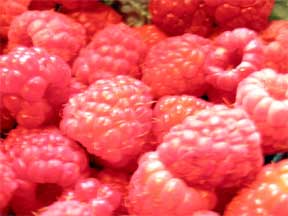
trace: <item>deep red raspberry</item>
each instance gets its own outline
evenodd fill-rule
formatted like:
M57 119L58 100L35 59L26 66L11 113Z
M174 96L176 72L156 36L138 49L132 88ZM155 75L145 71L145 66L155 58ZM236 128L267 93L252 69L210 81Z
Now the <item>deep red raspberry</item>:
M232 105L235 101L236 96L236 92L227 91L216 88L212 86L209 86L207 89L206 93L209 102L217 104L221 104Z
M146 46L139 35L131 28L122 23L120 24L110 25L97 33L87 47L81 51L73 66L73 73L79 81L87 84L99 79L108 78L121 74L126 75L130 75L134 77L138 77L141 75L139 66L143 59L146 52Z
M66 201L58 201L49 206L46 207L40 210L37 214L39 216L58 216L62 215L69 216L91 216L98 215L98 214L98 213L93 211L92 207L86 203L81 202L74 200L68 200ZM100 215L103 216L101 215L103 214L99 214ZM106 216L106 215L102 215L104 216Z
M98 3L93 7L88 10L79 10L79 8L76 10L71 11L66 13L68 16L72 18L79 23L82 24L85 29L86 29L87 37L88 42L90 42L94 34L103 29L110 24L114 24L122 22L122 18L120 14L119 14L114 10L110 7L100 2L96 2Z
M62 14L55 12L51 10L45 11L29 11L25 12L12 21L8 35L9 42L8 46L10 50L15 47L20 45L29 47L34 46L45 48L49 53L57 55L63 58L65 61L70 62L78 55L78 51L86 44L86 36L84 27L72 19Z
M151 0L149 6L149 10L152 16L152 22L156 25L161 29L171 35L180 35L187 32L201 35L206 36L210 31L212 27L213 21L206 11L206 6L203 0L196 0L192 1L180 0L171 1L161 0Z
M185 35L167 38L154 46L150 49L142 66L143 75L142 80L152 88L153 94L156 98L167 95L171 95L190 94L198 96L202 95L204 93L206 84L203 71L203 67L206 53L206 49L210 44L210 40L191 34L185 34Z
M236 195L241 188L219 188L219 189L215 191L216 195L217 195L218 201L216 206L213 210L217 212L222 215L223 215L224 212L227 206Z
M32 48L18 47L18 48L9 53L10 54L0 56L0 92L3 105L15 118L19 124L28 127L35 127L53 120L58 117L58 113L61 108L62 104L66 102L68 98L66 94L71 77L71 71L68 65L63 60L56 56L51 55L41 48Z
M227 208L224 214L226 216L244 215L251 216L286 216L288 213L288 208L287 204L288 200L288 188L287 184L288 166L288 160L284 160L278 163L274 163L267 165L261 171L258 175L256 180L251 184L247 187L242 189L234 198Z
M202 210L204 211L199 211L195 212L192 216L220 216L217 212Z
M56 6L54 1L52 0L47 1L39 0L29 0L31 1L29 6L29 10L53 10L55 7Z
M149 48L150 48L154 45L163 40L167 38L167 35L158 28L157 27L156 25L149 24L145 24L147 25L143 25L138 27L133 28L141 35L142 38Z
M1 13L0 18L0 37L7 37L8 31L10 27L11 22L13 21L15 17L21 14L26 11L31 0L0 0L0 9Z
M0 134L9 132L9 130L11 130L16 124L15 125L15 120L12 116L8 110L0 105ZM0 102L1 104L1 100Z
M65 106L62 121L60 125L62 131L72 138L80 142L91 153L115 166L119 166L124 165L140 153L142 147L145 143L151 128L152 111L151 107L152 103L152 98L150 92L150 88L140 81L127 76L116 76L115 78L99 80L89 86L87 90L70 98L69 103Z
M99 0L72 0L74 1L68 0L52 0L56 3L60 4L66 10L88 10L93 8L98 7Z
M199 112L192 116L187 117L182 124L174 126L166 136L164 136L162 144L158 146L157 151L161 160L173 174L184 179L192 185L207 188L221 188L238 186L253 179L263 164L263 158L260 144L261 142L260 136L255 126L243 109L237 108L232 109L222 105L216 105L212 107Z
M193 96L183 95L181 96L165 96L160 98L156 104L153 110L153 121L152 130L153 134L159 143L161 143L165 134L174 126L181 123L188 116L196 114L198 112L213 105L201 99L200 99Z
M268 23L268 19L271 13L274 4L274 0L244 0L246 1L240 0L216 0L218 1L212 0L204 0L205 3L212 16L213 16L219 26L229 29L240 27L245 27L257 30L260 30L266 27Z
M262 38L266 44L265 49L265 66L273 69L281 73L287 73L288 71L288 55L287 51L288 47L288 21L286 20L276 20L271 22L269 26L260 34Z
M288 78L288 74L279 74L271 69L264 69L254 73L249 76L240 83L237 90L236 104L242 107L249 114L251 119L255 122L263 138L262 141L262 146L264 153L268 154L273 153L288 151Z
M85 170L88 168L87 160L85 152L76 143L62 135L60 131L56 128L32 129L25 129L19 127L9 133L7 138L5 139L4 144L5 150L12 161L12 166L18 178L24 180L37 183L54 183L64 187L74 184Z
M191 215L196 211L201 210L212 209L216 202L216 196L212 192L201 190L188 186L185 182L178 178L175 178L167 169L164 164L160 161L156 152L151 152L144 155L139 161L139 167L133 175L130 181L129 188L129 197L128 210L131 215L167 215L172 216Z
M17 184L16 177L14 172L8 159L4 153L3 154L0 148L0 215L2 211L5 207L6 207L12 196L14 192L18 185Z
M239 28L232 31L226 31L221 34L214 39L214 45L206 59L205 66L206 81L211 85L217 89L228 91L235 95L237 86L240 81L244 78L251 73L256 71L260 69L264 66L264 46L258 38L257 33L251 30L244 28Z

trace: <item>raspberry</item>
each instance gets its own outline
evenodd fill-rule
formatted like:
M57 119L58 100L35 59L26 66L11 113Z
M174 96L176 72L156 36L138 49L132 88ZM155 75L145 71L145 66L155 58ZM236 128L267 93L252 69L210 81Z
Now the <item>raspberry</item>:
M0 9L1 13L0 20L0 37L7 37L7 34L11 23L14 19L17 16L21 14L26 11L31 0L0 0Z
M0 134L4 134L8 132L15 126L15 121L13 117L12 117L10 113L7 109L0 106Z
M87 40L90 42L94 34L108 26L110 24L114 24L119 23L123 20L122 19L121 15L119 14L114 10L110 7L100 2L97 2L93 9L87 10L75 10L66 13L67 15L68 16L72 18L79 23L83 25L83 26L86 30L87 36Z
M130 215L170 215L168 216L192 215L195 211L199 210L212 209L216 203L216 198L213 192L201 190L188 186L185 182L178 178L176 178L169 172L161 161L160 161L156 152L150 152L141 157L138 168L131 178L129 188L129 201L128 206Z
M73 72L77 79L85 84L94 82L96 80L109 78L120 74L129 75L136 77L140 77L140 70L139 66L145 56L146 47L144 43L136 32L125 24L122 23L108 26L96 34L89 45L81 51L73 66Z
M80 216L78 215L85 216L93 216L98 212L94 212L92 208L88 204L74 200L68 200L66 201L59 201L45 208L44 208L37 213L37 215L42 216L58 216L62 215L69 216Z
M217 213L212 211L207 211L203 210L205 211L199 211L195 212L192 216L221 216Z
M11 198L14 192L17 187L17 185L15 173L14 173L6 155L1 152L3 151L0 151L0 213L2 216L1 212L7 205Z
M211 85L217 89L228 91L235 94L238 83L244 78L251 73L256 71L260 69L264 66L264 60L263 56L264 52L263 45L259 39L257 39L257 33L251 30L244 28L239 28L232 31L226 31L221 34L215 38L215 46L211 50L206 60L205 65L206 81Z
M0 91L3 104L4 107L9 110L13 117L15 117L18 123L26 127L35 127L49 122L58 117L57 114L61 108L62 104L67 101L67 97L66 93L71 77L71 71L68 65L60 58L49 54L43 48L32 48L18 47L18 48L9 53L10 54L0 56Z
M166 34L160 30L157 26L151 24L147 24L145 25L144 25L137 27L134 28L141 36L144 41L149 48L150 48L154 45L163 40L167 38Z
M32 129L17 128L11 131L5 140L4 143L5 150L12 161L12 166L18 178L36 183L54 183L60 186L65 187L75 183L83 172L87 169L87 159L83 150L74 142L62 135L58 129L51 127L52 128Z
M200 96L204 93L206 84L203 71L203 67L206 53L206 49L210 42L209 40L196 35L191 34L187 34L180 36L171 37L158 43L150 49L142 66L143 75L142 80L152 88L153 94L156 98L167 95L191 94L196 96Z
M264 69L254 73L249 76L240 83L237 90L236 104L246 110L250 117L255 123L257 125L258 129L262 136L262 147L265 154L284 152L288 150L288 99L288 75L277 74L273 69Z
M219 104L223 104L230 105L234 103L235 101L236 94L235 92L227 91L216 88L212 87L214 86L209 86L207 89L206 94L208 98L208 101L212 103Z
M203 0L186 1L184 0L169 1L159 0L151 0L149 6L149 10L152 16L152 22L156 25L161 29L171 35L180 35L184 33L193 33L205 36L209 33L212 27L213 21L206 11L206 7Z
M153 135L157 138L158 143L161 143L165 134L174 126L181 123L188 116L196 114L198 112L211 106L211 104L201 99L195 97L193 96L183 95L181 96L165 96L159 99L155 106L153 110L153 116L154 120L152 128Z
M49 53L57 55L63 58L65 61L70 62L77 56L78 52L85 44L86 39L85 30L82 25L78 23L72 19L62 14L50 10L48 11L29 11L25 12L13 20L10 27L8 35L9 42L8 46L10 50L15 47L20 45L25 46L35 46L45 48Z
M262 153L260 144L261 140L254 124L243 110L239 108L230 109L223 105L216 105L208 109L201 111L192 116L187 117L182 124L174 126L166 136L164 136L162 144L158 146L157 151L161 160L173 174L184 179L191 185L206 188L222 188L240 186L254 178L263 163Z
M249 216L283 216L287 215L288 211L287 202L288 202L287 181L287 174L288 160L284 160L278 163L274 163L267 165L261 171L258 175L255 181L247 187L242 189L234 198L228 206L225 211L224 216L246 215Z
M92 8L98 7L99 6L98 2L99 4L98 0L72 0L74 1L68 0L54 0L55 2L61 5L67 10L88 10Z
M152 101L149 88L140 81L130 77L121 75L110 79L99 80L89 86L87 90L70 98L69 103L65 106L62 120L60 126L63 132L80 143L87 148L88 152L97 156L114 166L120 166L124 165L141 151L142 147L145 143L151 128L152 111L151 107Z
M215 19L218 25L224 28L231 29L239 27L245 27L257 30L260 30L266 27L268 23L268 19L271 13L274 4L274 0L248 0L244 1L220 0L214 1L216 0L204 0L207 8Z
M53 0L48 1L38 0L30 0L31 2L29 6L29 10L53 10L55 7L55 2L53 2Z

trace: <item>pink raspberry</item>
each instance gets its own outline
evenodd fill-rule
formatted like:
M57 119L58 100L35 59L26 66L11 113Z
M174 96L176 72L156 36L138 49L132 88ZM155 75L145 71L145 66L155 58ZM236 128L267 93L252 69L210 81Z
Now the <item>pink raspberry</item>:
M212 209L216 202L216 197L213 192L201 190L189 186L182 180L172 175L167 169L164 164L160 161L156 152L150 152L141 157L139 161L139 166L135 173L132 176L129 186L129 201L128 206L130 215L167 215L172 216L191 215L196 211L201 210Z
M206 86L203 70L204 61L207 53L206 52L207 48L210 44L210 40L191 34L186 34L181 36L171 37L158 43L150 49L142 66L143 76L141 80L152 88L153 94L156 98L160 98L161 96L170 95L191 94L196 96L200 96L204 93Z
M8 46L10 50L15 47L20 45L29 47L34 46L45 48L49 53L60 56L62 58L67 62L72 62L73 59L78 55L78 51L85 45L86 41L86 37L85 30L82 25L78 23L72 19L62 14L55 12L51 10L45 11L29 11L25 12L13 20L10 27L8 35L9 42Z
M193 96L185 95L179 96L165 96L160 98L156 104L153 110L153 120L152 130L153 134L159 143L161 143L165 134L167 134L172 127L176 125L181 123L188 116L193 115L200 111L209 107L213 105L201 99L197 98Z
M253 179L263 164L263 158L260 144L261 142L260 136L255 126L243 109L237 108L231 109L223 105L216 105L212 107L199 112L192 116L187 117L182 124L177 125L171 129L169 133L163 138L163 142L158 146L157 151L161 160L173 174L185 180L191 185L207 188L220 188L232 187L244 184Z
M73 64L73 72L78 80L86 84L91 83L98 79L109 78L118 75L130 75L134 77L138 77L141 75L139 66L142 62L146 51L146 46L139 35L131 28L122 23L108 26L96 34L95 35L89 45L81 51L78 57Z
M12 196L18 185L17 184L16 177L14 172L8 159L4 153L0 150L0 214L2 215L1 213L4 208L6 207L10 200Z
M12 161L12 166L18 178L24 180L41 184L48 183L54 183L60 186L65 187L69 186L75 183L81 175L88 167L86 155L80 146L76 143L62 135L60 131L56 128L30 129L31 130L18 127L10 132L4 142L5 151Z
M204 210L205 211L199 211L195 212L192 216L221 216L216 212L212 211L208 211Z
M140 81L130 77L121 75L110 79L99 80L89 86L89 88L84 92L71 97L64 109L63 116L60 126L61 130L70 137L81 143L92 154L100 158L114 166L123 166L140 152L147 139L151 127L152 111L151 107L152 103L152 98L150 92L150 88Z
M10 27L11 22L13 21L15 17L21 14L26 11L27 11L27 9L31 0L0 0L0 9L1 13L0 20L0 37L7 37L8 31Z
M195 0L191 1L179 0L172 1L156 0L151 0L149 6L149 10L151 14L152 18L152 22L165 32L171 35L180 35L184 33L192 33L201 35L206 36L210 31L212 27L213 20L207 12L206 7L203 0Z
M257 33L251 30L244 28L239 28L232 31L226 31L221 34L214 39L214 46L210 51L205 63L205 67L206 81L211 85L217 89L228 91L236 95L236 89L239 82L244 78L251 73L256 71L260 69L264 66L264 49L263 45L259 39L257 39Z
M49 206L46 207L40 210L37 214L39 216L64 216L95 216L95 213L97 216L97 212L94 212L91 206L90 206L86 203L81 202L74 200L69 200L65 201L58 201ZM102 215L105 216L107 215Z
M268 23L268 19L272 11L274 3L274 0L239 0L235 1L231 0L204 0L205 3L212 16L213 16L219 26L229 29L240 27L245 27L257 30L260 30L266 27Z
M250 117L256 124L263 138L262 141L262 146L264 153L269 154L280 152L284 152L288 150L288 74L279 74L271 69L264 69L254 73L249 76L240 83L237 90L236 104L246 110Z
M32 48L18 47L18 48L9 53L10 54L0 56L0 87L1 99L4 107L9 110L13 117L15 117L18 123L26 127L35 127L49 122L60 116L56 113L61 109L62 104L68 100L66 93L71 77L71 71L68 65L63 60L56 56L51 55L41 48Z

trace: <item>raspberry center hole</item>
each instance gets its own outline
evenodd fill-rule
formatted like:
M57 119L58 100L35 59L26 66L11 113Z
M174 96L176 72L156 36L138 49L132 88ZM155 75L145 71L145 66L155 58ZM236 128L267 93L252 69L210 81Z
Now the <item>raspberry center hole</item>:
M236 67L242 62L243 54L240 50L236 50L232 52L229 57L229 63L227 69L231 69Z
M45 184L41 184L37 185L36 194L37 200L44 206L50 205L51 204L57 200L61 195L63 191L62 189L63 188L56 184L46 183Z

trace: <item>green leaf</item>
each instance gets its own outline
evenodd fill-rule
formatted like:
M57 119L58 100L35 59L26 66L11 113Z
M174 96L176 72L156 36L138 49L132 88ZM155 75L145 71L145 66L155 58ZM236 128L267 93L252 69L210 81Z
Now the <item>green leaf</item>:
M274 20L278 20L280 19L284 20L288 20L288 0L275 0L275 4L271 15L270 18L270 19Z

